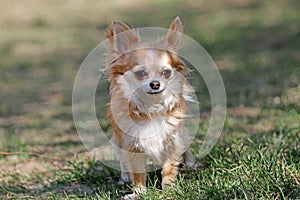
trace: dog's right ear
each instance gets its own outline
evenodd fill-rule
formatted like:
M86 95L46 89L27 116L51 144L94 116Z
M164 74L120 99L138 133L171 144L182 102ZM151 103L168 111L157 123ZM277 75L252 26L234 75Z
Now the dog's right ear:
M125 24L119 21L115 21L114 19L111 24L107 31L106 36L107 40L108 38L114 51L119 52L117 53L123 54L127 52L130 46L131 45L135 43L139 42L139 35L136 33Z
M171 24L170 23L169 29L166 36L166 41L169 48L176 51L177 50L179 49L180 44L182 37L183 30L183 26L181 21L179 17L177 16Z

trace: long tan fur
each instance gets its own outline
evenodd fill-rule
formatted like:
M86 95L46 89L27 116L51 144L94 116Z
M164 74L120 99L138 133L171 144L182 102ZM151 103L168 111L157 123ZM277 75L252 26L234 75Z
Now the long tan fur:
M194 159L188 150L188 146L191 141L191 137L184 126L183 122L188 111L184 95L185 79L187 70L185 64L176 53L179 48L183 27L178 16L171 24L165 37L152 42L141 42L138 33L132 30L124 23L117 21L113 21L106 34L108 40L110 45L108 51L106 73L107 71L111 84L110 90L111 96L111 100L109 108L113 133L113 140L118 149L117 153L120 159L122 171L122 178L131 180L135 191L145 190L146 185L146 165L145 161L147 156L161 163L163 167L162 172L162 188L165 189L172 185L178 172L178 166L182 161L187 160L190 164L194 164ZM159 80L159 90L150 84L154 81Z

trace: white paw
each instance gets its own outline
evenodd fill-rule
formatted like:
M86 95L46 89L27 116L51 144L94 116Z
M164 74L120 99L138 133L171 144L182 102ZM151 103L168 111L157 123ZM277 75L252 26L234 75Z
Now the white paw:
M197 168L200 166L197 162L186 162L186 164L188 167L196 169Z
M133 189L134 193L138 195L141 194L145 194L147 192L147 188L145 187L133 187Z
M120 198L123 200L138 200L139 198L137 194L133 193L132 194L128 194Z

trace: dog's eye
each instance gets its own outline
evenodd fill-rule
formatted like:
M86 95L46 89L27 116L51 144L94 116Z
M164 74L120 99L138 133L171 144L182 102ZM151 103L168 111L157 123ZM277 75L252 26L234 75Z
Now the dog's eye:
M143 70L139 70L139 71L134 72L137 77L142 78L148 74Z
M171 70L167 69L165 70L164 71L163 69L162 74L165 78L169 78L171 74Z

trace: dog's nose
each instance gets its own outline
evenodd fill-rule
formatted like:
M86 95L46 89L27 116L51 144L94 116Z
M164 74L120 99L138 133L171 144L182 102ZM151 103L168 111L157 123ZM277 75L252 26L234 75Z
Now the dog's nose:
M150 83L150 87L155 90L158 90L160 86L160 82L158 81L153 81Z

